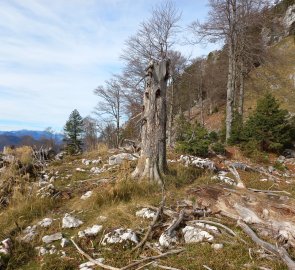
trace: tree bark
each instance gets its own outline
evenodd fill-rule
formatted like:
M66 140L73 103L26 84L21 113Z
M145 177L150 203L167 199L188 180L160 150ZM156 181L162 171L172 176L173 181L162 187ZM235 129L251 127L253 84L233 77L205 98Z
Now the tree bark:
M226 115L226 141L227 143L231 135L232 126L233 118L233 108L235 89L236 66L237 65L236 56L237 37L236 32L236 0L228 1L227 5L228 5L229 14L228 18L229 22L229 28L228 47L229 69L228 75L227 90Z
M169 74L169 60L163 60L158 62L151 61L147 69L146 80L146 84L144 96L144 101L141 124L141 138L142 146L141 155L138 161L138 165L132 175L134 177L144 178L161 183L161 174L165 173L167 169L166 150L166 123L167 119L166 102L166 96L167 82Z
M239 114L242 118L243 120L244 103L244 67L242 62L241 61L240 68L240 72L239 76L240 81L239 96L238 112Z
M169 103L169 110L168 127L168 147L172 147L172 132L173 120L173 116L174 98L174 80L172 76L171 83L171 93Z

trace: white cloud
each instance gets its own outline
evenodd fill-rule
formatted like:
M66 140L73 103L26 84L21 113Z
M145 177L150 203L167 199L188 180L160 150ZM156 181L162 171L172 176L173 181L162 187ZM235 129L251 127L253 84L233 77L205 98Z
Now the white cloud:
M33 0L16 0L0 1L0 129L10 129L23 128L26 122L28 128L53 126L58 129L62 127L71 111L76 107L84 117L91 112L96 103L96 99L93 93L93 89L110 77L112 72L117 72L120 68L119 56L126 39L135 32L140 22L147 17L152 5L159 2L156 0L152 0L148 2L144 0ZM204 16L205 12L203 0L196 4L194 0L175 1L183 10L183 26L198 16ZM194 48L193 55L202 54L209 49ZM190 54L192 49L188 47L180 47L184 53Z

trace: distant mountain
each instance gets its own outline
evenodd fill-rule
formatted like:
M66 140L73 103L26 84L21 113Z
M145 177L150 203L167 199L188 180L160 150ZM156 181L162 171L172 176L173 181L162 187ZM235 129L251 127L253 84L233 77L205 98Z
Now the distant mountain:
M23 130L20 130L16 131L0 131L0 151L2 151L4 147L4 146L15 145L15 146L22 145L36 145L38 144L40 140L44 138L49 139L53 138L57 144L61 143L63 139L63 135L59 133L53 134L49 132L45 131Z
M52 134L52 133L45 131L26 130L24 129L25 130L9 131L0 131L0 135L5 135L19 137L19 138L25 136L30 136L36 140L40 140L42 137L45 138L49 139L53 137L57 142L61 142L63 138L63 134L59 133Z

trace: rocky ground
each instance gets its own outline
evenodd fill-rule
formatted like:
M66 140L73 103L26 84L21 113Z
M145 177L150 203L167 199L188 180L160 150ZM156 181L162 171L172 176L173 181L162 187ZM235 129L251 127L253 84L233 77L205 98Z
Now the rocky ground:
M13 188L9 189L13 195L7 195L0 214L1 258L1 269L131 269L291 269L279 253L255 242L249 233L249 228L261 241L269 243L274 249L278 247L284 248L291 258L295 255L294 249L295 243L295 187L295 160L292 154L278 157L272 157L268 164L256 164L235 153L230 157L217 156L207 159L190 156L169 154L169 173L165 178L165 192L158 186L151 183L133 181L129 176L136 164L137 154L105 149L74 157L59 157L42 168L34 179L26 174L16 179L8 175L9 167L7 162L3 165L0 176L2 181L14 181Z

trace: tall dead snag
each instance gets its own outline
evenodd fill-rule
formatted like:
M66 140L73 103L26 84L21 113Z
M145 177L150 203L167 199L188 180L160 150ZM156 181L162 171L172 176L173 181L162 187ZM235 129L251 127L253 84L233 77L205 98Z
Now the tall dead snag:
M142 146L141 155L139 159L137 167L133 173L133 177L145 178L161 183L161 174L165 173L167 167L166 152L166 123L167 119L166 104L166 97L167 81L169 77L169 68L170 60L164 59L158 62L152 60L146 70L146 79L144 96L143 101L143 108L141 122L141 140Z

